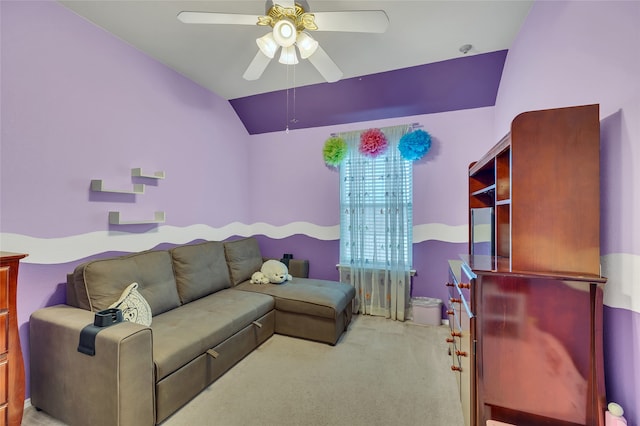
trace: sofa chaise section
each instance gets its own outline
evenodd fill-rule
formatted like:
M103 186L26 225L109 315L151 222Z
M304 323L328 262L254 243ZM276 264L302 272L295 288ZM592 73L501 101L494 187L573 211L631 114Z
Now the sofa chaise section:
M251 237L225 243L225 252L230 271L231 279L235 289L255 293L267 294L275 298L275 333L308 339L335 345L340 337L347 328L352 318L352 302L355 296L355 289L350 285L339 282L298 277L280 284L254 284L250 282L251 275L260 268L263 260L256 238ZM308 274L308 264L298 268Z
M335 345L350 323L352 315L352 308L351 304L354 294L354 288L347 284L330 281L300 278L295 277L290 281L278 285L268 284L256 284L246 281L236 286L237 290L267 294L274 297L275 301L276 316L275 333L303 338Z

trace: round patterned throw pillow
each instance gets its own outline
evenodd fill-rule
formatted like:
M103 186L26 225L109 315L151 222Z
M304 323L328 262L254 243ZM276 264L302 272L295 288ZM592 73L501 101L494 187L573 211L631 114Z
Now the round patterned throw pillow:
M138 283L132 283L125 289L119 299L108 308L120 309L122 312L124 321L128 321L133 322L147 326L150 326L152 321L152 314L150 306L144 298L138 291Z

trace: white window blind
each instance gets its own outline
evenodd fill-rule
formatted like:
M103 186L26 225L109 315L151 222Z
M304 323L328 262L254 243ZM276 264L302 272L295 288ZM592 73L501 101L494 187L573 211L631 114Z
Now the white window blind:
M393 150L397 150L397 142L390 141L389 152L374 158L367 157L352 149L340 168L340 237L341 241L340 256L340 263L347 266L355 260L375 268L387 268L388 259L400 256L409 267L412 263L412 162L403 159ZM390 227L388 209L394 209L395 202L404 204L404 208L399 210L403 216L401 222L405 237L400 247L389 240ZM364 196L355 207L350 198L356 191ZM360 227L364 232L356 233L350 232L352 227ZM398 174L398 165L403 175ZM361 241L351 241L357 237ZM394 255L395 249L401 252ZM355 253L353 247L359 247ZM393 166L390 162L397 162Z

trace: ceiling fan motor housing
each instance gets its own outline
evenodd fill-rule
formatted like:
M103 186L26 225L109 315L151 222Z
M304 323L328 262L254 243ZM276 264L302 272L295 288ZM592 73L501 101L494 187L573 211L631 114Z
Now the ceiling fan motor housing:
M292 3L294 3L296 11L298 9L302 9L302 14L306 11L310 10L310 8L307 1L301 0L296 0ZM275 3L271 0L267 0L265 3L265 15L269 15L271 10L277 5L277 0ZM283 8L285 7L279 6Z
M309 30L317 30L318 28L315 22L315 16L311 13L307 13L308 7L305 2L296 2L294 8L286 8L279 5L275 4L268 8L265 16L258 17L258 25L269 26L273 27L275 29L279 22L283 20L287 20L292 24L296 31L298 33L306 29ZM267 5L272 4L272 2L267 2Z

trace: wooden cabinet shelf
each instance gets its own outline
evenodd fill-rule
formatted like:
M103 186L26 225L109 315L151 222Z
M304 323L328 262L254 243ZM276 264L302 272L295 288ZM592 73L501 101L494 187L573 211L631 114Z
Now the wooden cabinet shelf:
M511 132L469 168L469 255L462 258L462 264L450 263L450 268L470 272L470 293L460 293L470 308L470 330L473 347L470 353L470 425L479 426L493 420L509 424L604 425L605 398L602 341L603 289L606 279L600 276L600 236L599 105L583 106L526 112L512 120ZM490 230L489 237L477 237L486 229Z
M472 196L482 196L487 195L493 197L493 193L496 188L496 184L492 184L488 186L477 190L471 193Z
M502 139L492 148L479 160L471 165L469 172L469 176L475 176L484 170L488 170L492 171L494 167L495 158L501 154L510 147L511 141L511 135L509 134Z

